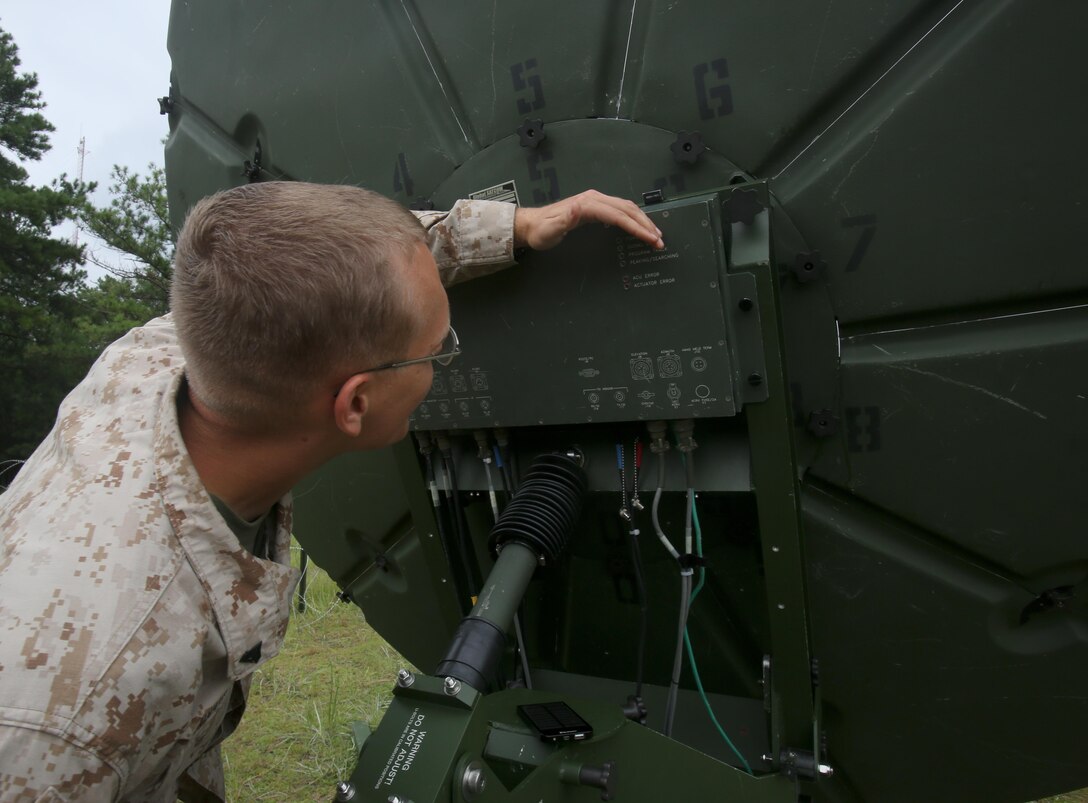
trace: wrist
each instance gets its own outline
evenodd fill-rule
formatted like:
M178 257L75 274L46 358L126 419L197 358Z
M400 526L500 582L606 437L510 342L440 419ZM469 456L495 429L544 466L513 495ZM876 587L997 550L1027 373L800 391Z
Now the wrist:
M532 225L534 209L521 207L517 207L515 211L513 225L513 246L515 250L529 248L529 237Z

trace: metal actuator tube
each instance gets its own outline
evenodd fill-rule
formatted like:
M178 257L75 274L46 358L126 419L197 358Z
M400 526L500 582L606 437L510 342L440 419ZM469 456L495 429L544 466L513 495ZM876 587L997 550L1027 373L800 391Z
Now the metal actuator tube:
M488 691L494 684L496 669L506 646L506 636L536 567L554 562L566 544L578 516L587 484L585 474L575 460L560 454L548 454L538 457L492 531L492 538L500 554L482 589L474 607L462 621L434 675L454 678L480 691Z

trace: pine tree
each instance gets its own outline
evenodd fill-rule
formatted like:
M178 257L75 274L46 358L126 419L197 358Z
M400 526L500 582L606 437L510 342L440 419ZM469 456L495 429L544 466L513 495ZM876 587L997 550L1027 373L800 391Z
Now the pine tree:
M141 304L146 315L138 324L168 311L175 233L169 219L165 175L162 167L149 163L145 177L116 164L111 173L110 204L103 208L88 204L81 214L82 224L106 246L104 251L93 244L89 246L89 262L111 274L99 281L100 290L124 300L128 307L128 317L139 314ZM126 316L117 319L120 323Z
M49 148L49 133L55 130L40 112L44 107L35 73L19 73L18 49L10 34L0 29L0 377L0 472L6 467L5 461L25 457L49 430L61 398L85 370L88 356L70 347L70 322L77 310L76 292L85 276L81 269L82 249L52 235L53 228L65 220L74 219L91 188L61 177L48 186L31 186L23 163L39 159Z

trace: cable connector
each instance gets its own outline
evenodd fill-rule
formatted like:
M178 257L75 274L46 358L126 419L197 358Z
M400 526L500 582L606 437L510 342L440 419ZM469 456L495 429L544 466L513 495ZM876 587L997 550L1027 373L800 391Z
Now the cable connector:
M493 429L496 441L500 448L506 448L509 444L509 437L507 429L500 427Z
M477 457L486 463L491 463L491 450L489 442L488 434L486 430L476 430L472 433L478 446Z
M682 452L689 453L695 450L698 445L693 439L694 423L693 419L685 419L672 422L672 430L677 442L677 448Z
M433 434L438 449L443 455L448 457L451 453L452 445L448 435L445 431L435 431Z
M685 553L680 555L678 561L681 567L686 569L699 568L707 567L708 563L705 557L694 553Z
M629 695L627 699L626 703L622 708L623 713L626 718L641 725L645 725L647 718L647 710L642 697L635 695Z
M426 431L417 431L415 435L420 454L426 456L432 453L434 448L430 433Z
M661 420L648 422L647 427L651 440L651 451L656 454L662 454L670 449L670 445L667 438L667 426L666 422Z

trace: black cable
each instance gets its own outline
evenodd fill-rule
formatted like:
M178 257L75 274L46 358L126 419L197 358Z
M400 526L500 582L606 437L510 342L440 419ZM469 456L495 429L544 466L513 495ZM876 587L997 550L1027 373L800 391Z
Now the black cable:
M517 484L515 480L517 474L516 467L511 461L511 452L509 446L509 433L504 427L497 427L494 431L495 439L501 454L501 464L504 474L504 481L511 493L517 491Z
M464 616L468 614L472 607L471 594L468 588L468 580L458 546L451 540L447 523L448 514L445 491L440 496L437 490L436 472L431 454L427 451L424 455L427 473L428 484L432 494L432 501L440 542L454 586L455 593Z
M648 603L640 545L638 540L639 530L632 526L629 531L629 542L634 570L636 590L640 614L640 631L637 654L636 689L635 696L641 699L644 676L645 658L648 634Z
M471 598L477 597L483 582L481 571L472 544L458 486L456 470L451 450L447 444L445 448L440 448L450 485L450 495L452 501L457 539L461 547L461 554L470 583L469 589Z
M511 493L515 492L517 488L514 477L510 461L510 450L508 445L503 445L499 447L502 455L502 468L504 475L504 483Z
M620 483L621 506L618 515L628 526L628 541L634 573L636 598L640 613L640 633L637 650L636 667L636 684L635 699L641 700L644 674L647 628L648 606L640 544L638 540L639 531L635 517L639 509L629 509L626 478L627 474L623 444L620 442L616 444L616 462ZM637 489L637 438L636 445L633 449L632 458L632 475Z
M511 472L511 485L515 490L519 487L520 481L520 474L518 457L517 452L508 447L508 457L507 461Z
M512 495L512 490L508 475L505 469L505 462L502 458L500 449L497 445L493 445L492 448L495 459L495 464L499 471L504 492L506 496L506 501L508 504Z

